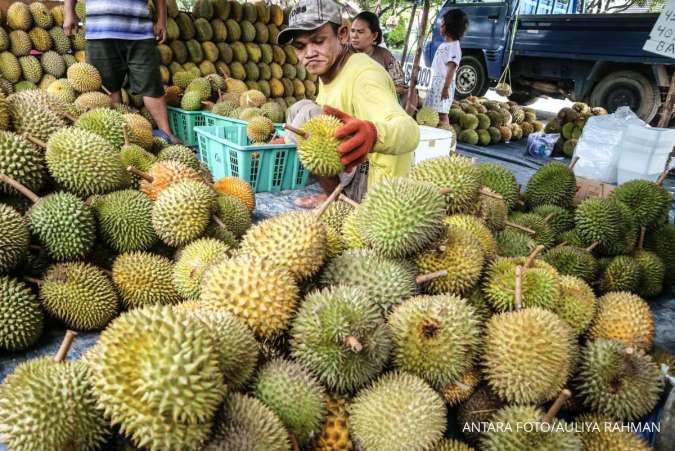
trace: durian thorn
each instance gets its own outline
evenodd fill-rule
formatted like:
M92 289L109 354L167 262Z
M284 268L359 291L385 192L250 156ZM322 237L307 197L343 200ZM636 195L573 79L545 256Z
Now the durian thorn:
M573 170L575 166L576 165L580 158L579 156L575 156L571 161L568 167L571 170Z
M506 225L523 231L531 235L535 235L536 233L535 231L531 229L521 225L514 223L510 221L506 221L505 223Z
M128 129L128 124L124 123L122 129L123 133L124 145L126 146L130 146Z
M451 188L441 188L440 190L440 194L443 195L451 193L454 190Z
M344 345L348 347L351 351L355 352L359 352L363 349L363 345L361 343L357 338L352 335L350 335L344 338Z
M103 85L101 85L101 89L106 95L110 96L111 94L111 92Z
M586 248L586 251L590 252L601 243L598 241L596 241L594 242Z
M149 182L149 183L153 183L154 179L153 177L146 173L140 170L133 166L127 166L127 171Z
M495 193L490 190L485 188L486 187L482 187L479 191L479 194L487 197L491 197L496 199L503 200L503 196L499 194Z
M515 298L514 302L516 310L520 310L522 307L522 283L523 267L519 264L516 268L515 291Z
M551 423L564 404L572 395L571 391L567 389L563 389L553 404L546 413L543 418L543 423Z
M39 197L24 185L10 177L4 174L0 173L0 182L3 182L9 185L15 189L28 198L31 202L36 203L39 199Z
M641 226L640 231L640 235L638 245L638 249L643 249L646 232L646 228L645 226Z
M45 149L47 148L47 144L43 141L26 133L26 134L23 135L24 138L33 144L40 148Z
M37 285L39 285L43 282L39 279L27 276L24 276L23 279L31 283Z
M549 220L552 219L555 214L556 213L552 212L550 213L544 218L544 222L548 223Z
M284 124L284 129L289 131L299 136L304 139L308 139L309 135L306 131L300 129L293 126L289 124Z
M288 434L293 447L293 450L296 451L300 451L300 449L299 444L297 439L293 433L289 431Z
M227 228L226 226L218 216L214 214L212 219L216 224L219 227L224 229Z
M76 332L71 330L67 330L59 349L53 359L57 363L63 361L67 355L74 339L77 334Z
M323 213L325 212L328 207L339 195L345 187L344 183L340 183L333 191L319 208L317 209L316 214L317 218L320 218Z
M339 197L339 199L347 203L352 206L352 207L357 208L361 205L360 204L347 196L341 193Z
M442 270L430 273L420 275L416 277L416 282L418 285L435 279L437 278L444 277L448 275L448 270L446 269L447 270Z
M660 175L656 181L656 185L661 186L667 177L669 170L670 169L665 169Z
M526 269L530 268L537 256L545 249L545 245L537 245L530 255L527 260L525 264L524 269Z

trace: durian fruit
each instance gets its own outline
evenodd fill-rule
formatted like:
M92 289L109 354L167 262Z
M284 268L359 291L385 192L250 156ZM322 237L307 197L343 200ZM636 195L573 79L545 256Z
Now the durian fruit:
M225 260L210 267L203 276L199 301L207 307L225 309L244 322L261 338L269 338L279 335L287 328L298 300L299 292L297 285L289 272L273 263L270 259L243 255Z
M322 286L335 286L339 285L361 289L367 293L372 302L378 306L383 314L387 314L393 306L397 305L416 294L418 290L414 272L405 265L395 260L382 257L371 250L365 249L346 250L342 255L332 258L325 267L321 275L320 282Z
M552 247L555 243L557 237L553 229L544 218L534 213L513 212L509 217L509 222L507 225L516 227L521 226L534 232L531 236L535 242L548 248Z
M197 182L203 181L201 175L193 169L175 160L168 160L155 163L150 167L145 175L140 181L139 190L149 196L151 200L155 201L161 192L170 186L180 181L189 180Z
M224 226L233 233L236 238L240 238L251 226L251 216L245 204L237 197L225 194L218 194L216 200L216 214Z
M482 384L471 394L467 400L460 404L457 413L457 425L469 442L473 444L478 442L480 435L472 426L478 424L490 422L495 413L501 409L505 404L486 384Z
M115 260L112 266L112 279L120 296L122 304L126 309L130 309L158 304L174 304L182 300L175 288L173 282L173 263L165 257L147 252L132 252L120 254Z
M92 206L99 226L99 232L106 243L119 253L148 250L157 240L157 236L153 228L151 215L152 207L152 202L146 195L135 190L124 190L110 193L96 199Z
M71 65L67 70L67 78L75 90L82 93L84 92L97 91L101 89L102 81L101 76L96 68L88 63L81 62Z
M246 90L240 94L240 100L239 100L241 108L255 107L259 107L266 102L266 98L260 91L254 90Z
M578 433L581 440L583 449L589 451L603 451L607 450L622 451L648 451L652 449L641 437L632 432L626 431L621 428L623 422L617 422L612 418L593 413L576 417Z
M601 272L599 280L599 289L601 293L624 291L637 293L641 277L641 269L637 260L630 256L619 255L606 262Z
M543 204L532 209L532 213L536 214L543 218L553 231L558 235L563 233L566 231L574 228L574 215L573 211L555 205L547 204Z
M131 439L135 446L151 449L197 449L204 445L210 435L217 409L225 397L227 389L219 368L219 352L209 330L198 320L191 318L189 312L165 306L153 306L126 312L114 321L102 332L96 345L90 351L87 360L92 369L92 380L99 407L104 411L106 419L114 426L118 425L125 436Z
M64 56L64 63L66 59L64 55L70 55L71 47L71 41L65 34L62 27L58 26L56 27L52 27L48 32L52 40L52 46L53 50L60 54ZM65 70L64 73L65 76Z
M363 237L358 224L358 213L360 209L356 209L345 218L342 231L342 239L347 249L360 249L366 247Z
M599 269L598 262L587 249L566 245L562 245L550 249L544 253L542 257L544 261L552 266L562 275L567 275L577 277L582 279L589 283L591 283L596 280Z
M520 257L530 255L537 245L528 235L510 227L508 227L502 231L498 232L495 236L498 250L497 251L498 255L504 257Z
M251 330L242 322L226 311L219 309L207 308L195 301L189 301L174 305L175 309L188 311L188 316L199 321L210 331L215 343L215 347L219 353L220 367L225 382L229 389L237 390L244 388L254 374L258 361L258 350L259 346Z
M205 447L203 451L219 451L223 450L240 451L256 450L277 451L292 451L287 431L279 417L268 407L259 400L246 394L236 393L231 393L226 400L217 417L212 441Z
M575 212L575 230L586 247L597 241L601 246L608 246L621 241L623 237L622 214L617 202L611 199L599 198L589 198L580 203Z
M429 182L446 191L444 195L448 214L467 213L473 209L478 200L481 176L477 166L473 164L472 160L462 156L452 155L445 157L438 157L424 161L413 168L410 173L410 178L414 180Z
M389 329L384 322L379 309L370 300L366 292L358 288L339 286L327 288L307 294L293 322L291 333L291 353L293 358L312 371L326 387L333 391L342 392L351 392L362 387L381 372L388 358L391 346Z
M251 213L255 210L255 194L250 184L238 177L223 177L214 184L214 190L218 193L231 195L239 198L248 208Z
M124 167L128 168L131 166L141 171L148 171L153 164L157 162L157 157L153 154L147 151L138 145L129 144L124 146L120 149L120 158ZM131 179L131 187L136 189L139 187L141 178L132 172L130 175Z
M55 102L59 102L57 98L52 96L41 90L30 90L11 94L7 99L14 129L17 134L21 134L26 133L43 141L47 141L52 134L67 126L66 122L61 113L64 111L55 111L54 104L48 104L45 98L48 97ZM2 58L0 54L0 64Z
M152 146L154 138L153 135L153 126L145 117L140 114L128 113L123 115L129 129L130 135L133 142L148 150Z
M481 219L490 230L494 233L501 231L506 227L506 222L508 218L508 207L505 201L487 194L486 196L481 196L475 209L474 215ZM483 191L488 194L497 194L488 188L483 188Z
M473 394L480 381L480 373L477 368L473 367L458 377L455 381L444 386L440 391L440 393L447 404L451 407L464 402Z
M326 400L327 416L321 433L319 437L314 451L354 451L354 445L350 437L348 423L349 417L348 410L348 403L346 399L334 396L329 396Z
M178 161L195 170L199 170L199 162L193 150L183 145L170 145L164 148L157 154L158 161L165 161L169 160Z
M635 217L636 221L639 226L652 227L657 225L664 221L667 217L672 203L672 196L665 188L650 181L644 180L632 180L622 184L610 193L610 197L618 200L629 206Z
M33 23L32 15L29 7L27 4L19 2L13 2L7 10L6 22L9 28L13 30L22 30L27 31Z
M25 283L17 279L7 276L0 276L0 317L4 318L0 326L0 349L7 351L17 351L29 348L39 339L43 329L44 315L37 297ZM0 390L0 406L3 398L2 390ZM0 430L2 427L2 421L0 421Z
M647 350L651 348L655 332L653 315L649 306L645 301L636 295L625 292L611 292L599 298L597 311L588 333L588 338L592 340L604 339L621 341L628 346Z
M634 255L634 259L640 269L640 275L636 293L643 297L653 297L659 295L662 290L665 272L665 266L662 260L654 253L640 249Z
M278 266L287 270L298 280L306 278L317 272L324 262L326 249L326 235L325 228L313 212L288 212L258 223L249 229L242 239L240 247L241 252L263 258Z
M188 180L184 180L173 184L160 193L152 208L152 224L158 237L165 243L171 246L182 246L200 237L204 232L209 223L215 204L216 193L204 183Z
M268 143L273 136L275 132L274 126L272 122L269 118L262 116L252 118L247 125L246 128L247 135L252 144L261 144Z
M546 165L539 169L529 180L524 193L528 205L531 208L541 205L548 204L556 205L565 208L571 207L574 196L576 192L576 179L572 170L565 165L557 162L553 162Z
M48 141L45 156L49 171L56 181L69 191L84 197L94 194L103 194L127 186L130 180L123 167L118 153L106 140L95 134L82 129L73 127L57 131Z
M382 376L369 387L361 391L353 401L349 409L350 419L350 431L355 444L365 449L422 451L432 448L443 436L446 426L446 408L441 397L421 379L403 372L391 372Z
M305 122L302 129L305 135L298 135L298 154L301 162L310 172L319 176L329 177L337 175L345 170L345 168L341 161L341 155L337 149L341 142L335 136L336 131L343 125L341 121L334 116L322 114L314 117Z
M8 51L0 52L0 74L5 79L12 84L12 92L14 92L13 84L19 82L22 75L21 71L21 67L17 58L17 57Z
M572 329L553 313L539 308L534 307L495 315L488 322L484 338L482 362L484 377L489 385L499 397L508 402L517 404L540 403L551 400L557 396L565 385L573 369L576 351L576 338Z
M518 266L522 266L521 302L523 307L537 307L549 310L553 310L559 301L560 291L560 277L556 270L542 260L534 260L531 266L527 266L528 261L532 261L532 258L517 257L513 258L499 257L487 268L483 285L483 294L494 310L498 312L513 310L516 306L516 271Z
M64 449L83 451L102 448L110 437L111 431L101 412L98 408L91 381L91 371L87 364L81 361L54 362L51 358L43 357L22 362L5 380L0 390L0 433L3 437L3 442L13 449L33 449L37 450ZM69 412L69 421L64 421L59 412Z
M470 292L478 282L482 273L484 257L480 241L474 235L466 234L465 230L457 226L448 226L445 236L438 242L438 246L433 246L426 251L417 255L415 262L421 274L427 274L447 270L447 275L433 279L424 284L424 291L433 294L454 294L458 296L463 296Z
M566 451L576 451L581 449L581 440L570 425L563 420L553 418L549 420L543 419L544 413L540 408L530 405L515 405L504 407L495 413L492 418L493 424L502 424L502 429L498 431L494 428L489 428L480 441L481 448L487 451L508 450L530 450L551 451L555 450Z
M675 284L675 224L667 223L652 232L646 234L645 244L645 249L650 250L660 257L665 267L664 282L666 286Z
M27 253L30 237L28 229L21 214L9 205L0 203L0 230L2 230L2 234L0 234L0 274L5 273L13 269L23 260Z
M367 245L383 256L397 258L406 257L422 250L442 233L446 203L440 191L431 183L402 178L395 178L382 181L369 190L359 209L359 228Z
M42 54L40 58L41 65L46 73L52 75L57 78L61 77L65 74L66 68L65 63L62 57L57 52L51 51L47 51Z
M396 366L403 371L418 376L438 390L455 381L473 366L474 360L477 355L480 336L479 324L473 309L465 300L453 295L438 295L413 297L396 306L388 317L388 323L391 329L394 346L393 359Z
M471 447L464 443L454 439L447 439L443 438L440 442L439 441L433 451L475 451L474 447Z
M431 108L427 107L422 107L416 114L416 119L419 125L424 125L432 127L437 127L439 122L439 115L436 111Z
M302 446L307 443L313 438L319 435L326 414L325 397L325 391L321 385L308 370L299 364L290 360L276 359L269 362L259 370L253 389L255 396L271 409Z
M58 79L50 84L47 88L46 92L56 97L65 103L74 103L76 96L75 91L67 80L68 79Z
M571 276L563 275L560 279L560 299L555 305L553 309L560 319L564 320L577 334L581 335L586 332L591 323L595 314L597 301L596 297L592 289L584 280Z
M457 214L445 218L444 223L448 232L460 230L462 232L472 235L479 241L484 257L485 261L491 261L497 256L497 244L493 235L484 222L474 216Z
M211 238L202 238L191 243L181 250L177 256L173 271L173 279L177 291L183 298L195 300L199 298L200 292L200 286L205 273L211 265L228 256L230 249L226 244L219 240Z
M118 298L112 284L105 274L97 267L88 263L78 262L58 264L50 268L40 283L40 301L48 313L61 321L70 329L79 330L101 330L118 314Z
M329 260L336 257L346 250L346 244L343 239L343 225L346 218L355 208L349 204L341 200L337 200L330 203L320 217L320 221L325 225L327 236L327 259Z
M584 400L584 404L594 411L621 420L637 420L652 411L658 402L664 387L664 383L658 366L649 355L640 349L635 349L617 341L607 340L588 341L581 355L578 382L579 391Z
M79 109L83 111L87 111L102 108L108 108L112 106L112 103L110 97L104 93L94 91L90 92L86 92L79 95L75 100L74 105Z
M25 80L34 84L39 83L43 75L43 71L38 59L31 55L27 56L19 57L19 62L22 69L23 77Z

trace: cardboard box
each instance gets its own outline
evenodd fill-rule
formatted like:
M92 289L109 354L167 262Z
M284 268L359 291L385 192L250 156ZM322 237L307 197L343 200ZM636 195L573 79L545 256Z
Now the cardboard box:
M595 197L606 198L617 186L613 184L605 183L595 180L578 176L576 177L577 189L576 194L573 202L575 206L579 204L584 200L591 197Z

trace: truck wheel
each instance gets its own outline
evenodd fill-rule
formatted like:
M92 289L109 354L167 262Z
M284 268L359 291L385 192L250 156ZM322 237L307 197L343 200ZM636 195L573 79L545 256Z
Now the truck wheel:
M660 95L659 90L655 83L637 71L624 70L611 73L604 77L592 90L590 100L592 106L601 106L611 113L621 106L628 106L637 115L647 123L657 114L660 103Z
M483 62L476 57L471 55L467 55L463 57L457 70L455 82L456 95L458 99L463 99L470 96L483 96L487 91L488 86L487 75Z

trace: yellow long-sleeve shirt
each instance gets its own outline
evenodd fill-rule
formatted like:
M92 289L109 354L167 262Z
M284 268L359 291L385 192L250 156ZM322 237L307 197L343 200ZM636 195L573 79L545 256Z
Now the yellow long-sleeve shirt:
M393 81L385 69L363 52L351 55L336 77L329 83L320 82L319 93L315 101L320 105L328 105L338 109L356 118L372 122L375 126L378 134L377 141L369 156L369 168L368 183L369 187L388 177L406 176L413 163L413 153L419 142L420 133L418 125L413 118L406 114L398 102Z

